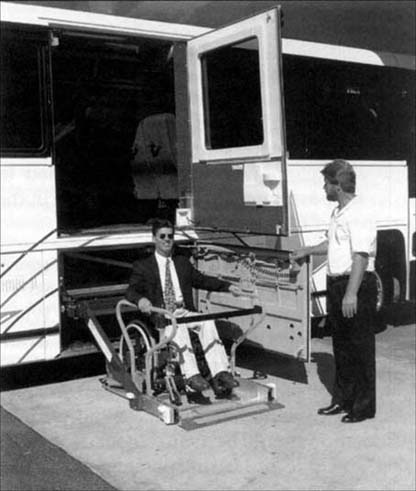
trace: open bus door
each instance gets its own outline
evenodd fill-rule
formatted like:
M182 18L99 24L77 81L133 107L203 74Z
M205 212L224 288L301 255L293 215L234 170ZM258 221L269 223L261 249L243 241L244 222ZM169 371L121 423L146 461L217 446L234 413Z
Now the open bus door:
M279 7L189 40L187 57L191 130L193 201L191 219L205 241L199 249L198 266L200 270L238 283L244 288L256 292L267 314L264 323L247 337L250 342L267 350L284 354L308 361L310 348L309 291L309 263L301 267L291 264L288 251L278 250L278 235L288 235L288 202L280 31L281 25ZM219 311L225 307L244 307L247 300L240 300L223 293L213 293L209 296L200 294L199 303L201 310ZM267 243L269 247L258 247L260 237ZM229 325L223 334L232 333Z

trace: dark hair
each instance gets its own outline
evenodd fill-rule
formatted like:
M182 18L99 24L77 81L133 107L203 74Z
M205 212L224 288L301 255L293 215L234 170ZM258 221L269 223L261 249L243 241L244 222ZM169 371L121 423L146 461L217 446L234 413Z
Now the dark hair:
M157 232L162 228L170 228L174 231L174 227L171 221L167 219L161 219L155 218L157 219L152 220L152 232L153 236L156 236Z
M349 162L340 159L336 159L325 166L321 171L324 177L332 184L339 185L344 192L349 193L355 193L356 181L356 175L354 170L352 166Z

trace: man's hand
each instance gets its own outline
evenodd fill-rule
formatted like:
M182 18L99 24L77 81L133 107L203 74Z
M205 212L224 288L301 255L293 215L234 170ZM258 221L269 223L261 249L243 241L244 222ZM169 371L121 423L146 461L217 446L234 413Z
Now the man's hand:
M328 251L328 240L326 239L320 243L312 246L308 246L302 247L293 251L290 255L290 260L295 261L300 261L309 255L325 255Z
M230 285L229 290L230 294L231 292L233 296L239 296L243 295L243 293L241 289L238 286L234 285Z
M344 317L348 318L352 318L357 312L357 295L351 294L346 293L343 298L342 305L342 312Z
M306 257L309 253L309 248L305 247L304 248L300 248L295 250L290 253L290 260L293 261L300 261Z
M368 264L368 253L353 253L351 272L345 294L342 303L342 312L345 318L352 318L357 312L357 293L361 284L363 276Z
M148 314L150 314L151 310L152 304L147 298L144 297L140 299L138 303L138 307L141 312Z

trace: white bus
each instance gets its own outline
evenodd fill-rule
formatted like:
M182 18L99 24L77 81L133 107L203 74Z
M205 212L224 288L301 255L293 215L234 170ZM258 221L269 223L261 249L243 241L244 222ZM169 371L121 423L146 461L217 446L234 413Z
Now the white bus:
M199 27L20 4L1 3L1 361L6 366L90 352L96 348L86 325L86 311L99 315L111 341L119 336L113 314L116 301L124 295L132 261L148 252L151 242L149 219L161 215L177 222L177 237L201 270L227 278L257 292L267 315L264 324L249 336L249 341L263 349L309 360L311 319L324 316L324 263L305 264L298 270L289 262L289 251L299 245L312 243L324 233L330 209L323 196L320 169L330 158L348 158L357 169L359 191L378 212L379 239L377 264L386 303L409 298L409 266L416 258L410 253L414 208L409 209L408 168L414 168L414 58L280 38L280 9L274 9L217 30ZM209 300L202 292L198 299L201 311L243 306L242 301L214 293Z

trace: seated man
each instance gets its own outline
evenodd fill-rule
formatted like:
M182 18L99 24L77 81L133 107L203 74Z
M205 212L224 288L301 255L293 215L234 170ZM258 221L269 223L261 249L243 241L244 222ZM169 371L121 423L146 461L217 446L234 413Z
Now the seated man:
M202 274L194 268L186 255L172 254L174 243L174 227L170 221L157 219L152 224L153 240L155 244L155 253L144 259L134 262L126 298L131 302L137 304L140 311L149 315L151 306L163 308L173 312L180 307L192 312L196 311L193 302L192 288L196 288L211 291L228 291L237 296L241 294L241 290L236 286L213 277ZM224 390L229 390L238 385L229 371L228 358L223 345L218 335L214 321L206 321L198 323L197 331L212 378L212 387L217 394ZM187 386L191 391L200 392L209 388L208 382L201 376L193 350L187 324L179 324L173 341L178 347L180 354L179 361L181 370ZM166 327L168 336L172 325L166 326L167 320L159 316L153 315L156 327ZM192 328L196 327L193 322Z

